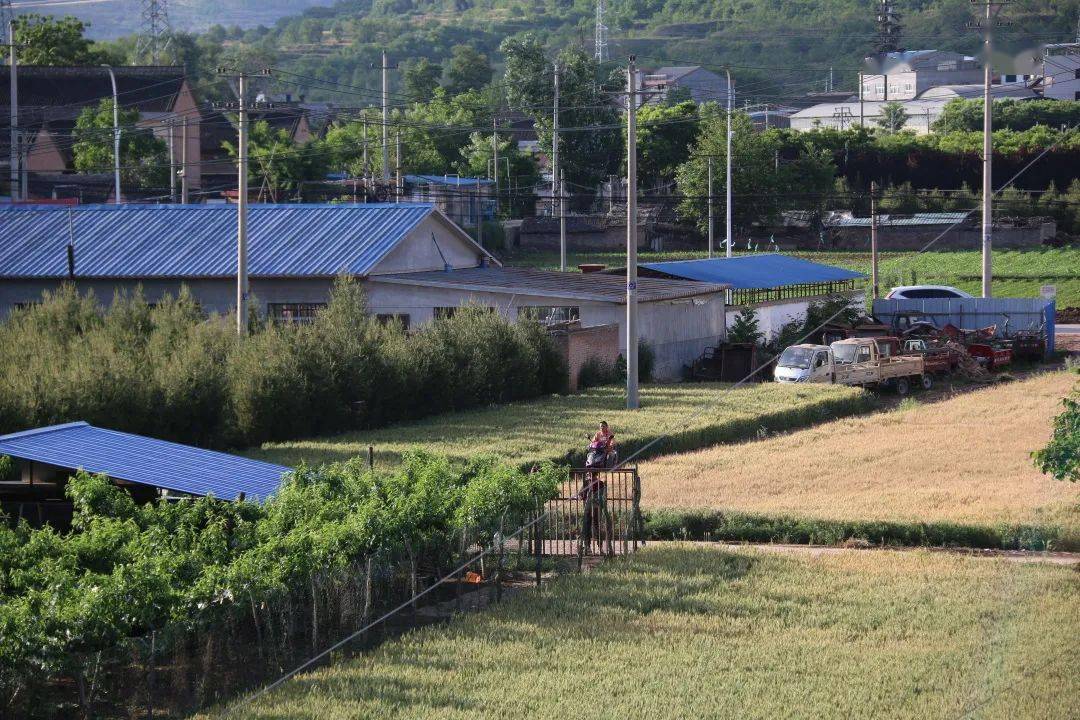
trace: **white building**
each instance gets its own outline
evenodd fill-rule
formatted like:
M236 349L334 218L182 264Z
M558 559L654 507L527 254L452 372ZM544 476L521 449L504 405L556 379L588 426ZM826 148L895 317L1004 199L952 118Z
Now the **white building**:
M1064 43L1047 45L1043 54L1043 71L1042 88L1044 97L1053 99L1066 100L1080 100L1080 42L1075 43Z
M310 320L327 302L335 277L350 276L364 284L369 312L387 319L396 317L412 328L469 303L484 305L512 320L524 315L580 322L580 327L619 325L620 351L625 351L625 280L614 276L505 268L433 205L400 203L339 205L254 205L249 208L248 265L252 308L270 319L293 322ZM149 303L187 287L206 312L232 312L236 297L236 208L222 205L109 205L105 206L17 206L0 209L0 318L19 306L40 301L43 292L69 282L109 304L118 291L130 293L140 287ZM651 345L656 355L655 378L678 379L684 365L724 338L725 285L643 278L638 285L640 337Z

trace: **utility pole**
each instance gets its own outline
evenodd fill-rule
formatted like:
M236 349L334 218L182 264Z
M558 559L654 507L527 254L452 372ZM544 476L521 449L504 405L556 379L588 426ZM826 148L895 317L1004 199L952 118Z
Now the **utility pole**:
M559 130L560 70L557 60L554 65L553 133L552 140L552 213L562 215L561 207L557 198L562 194L559 185L560 172L559 157ZM560 271L565 272L567 268L567 252L565 236L560 225Z
M119 205L121 201L120 166L120 152L121 132L119 124L118 111L118 94L115 73L111 66L104 65L109 74L112 88L113 102L113 130L114 150L113 154L114 164L114 204Z
M15 37L15 22L13 18L8 24L8 41L10 64L10 193L13 202L21 196L19 179L20 137L18 126L18 97L17 74L17 57Z
M730 69L726 69L728 89L726 149L726 257L732 257L733 251L732 206L732 141L733 131L731 126L733 101L734 95Z
M713 156L707 157L707 162L708 226L708 250L707 257L712 259L714 251L714 212L713 189Z
M181 143L181 163L182 167L180 171L181 185L181 204L189 204L188 160L188 120L185 115L182 122Z
M860 119L860 127L865 128L864 98L864 74L860 72L858 76L859 80L859 97Z
M497 120L493 116L492 124L493 128L492 139L493 161L495 196L495 213L498 217L500 209L500 192L498 162L498 145Z
M482 236L483 226L482 196L481 191L480 179L477 177L476 182L476 240L477 244L483 246L483 241Z
M363 173L365 192L365 201L366 203L367 194L370 189L370 167L368 153L368 146L369 142L368 133L368 122L367 113L365 109L363 117L363 133L364 137L363 144Z
M637 166L636 90L635 85L636 75L635 56L630 55L627 73L627 266L626 293L626 366L627 370L626 401L627 409L639 409L638 366L637 291Z
M566 267L566 249L567 245L566 222L565 201L564 190L565 186L564 169L560 166L559 173L559 197L558 202L559 216L560 249L562 269L565 271Z
M175 119L169 119L167 124L168 130L168 146L170 169L170 177L169 181L170 191L170 201L174 203L177 201L177 174L175 146Z
M395 202L401 202L404 188L402 170L402 155L401 130L397 128L395 142Z
M381 103L382 141L382 177L385 183L390 179L389 160L388 108L389 102L389 83L388 70L397 69L397 65L388 65L387 53L383 50L380 63L382 92Z
M992 151L992 97L991 93L992 75L992 33L997 13L1008 0L972 0L972 4L984 6L984 20L977 25L983 30L984 58L984 77L983 98L984 102L983 125L983 167L982 190L982 272L981 293L983 298L992 297Z
M248 332L248 309L249 287L247 264L247 215L248 193L248 107L246 98L248 74L241 71L238 76L238 186L237 209L237 335L244 336ZM264 76L271 74L267 68L258 73ZM219 69L218 73L225 74L225 69Z
M871 231L871 261L872 299L878 299L879 295L879 276L878 223L877 207L876 203L877 197L877 183L872 181L870 187Z

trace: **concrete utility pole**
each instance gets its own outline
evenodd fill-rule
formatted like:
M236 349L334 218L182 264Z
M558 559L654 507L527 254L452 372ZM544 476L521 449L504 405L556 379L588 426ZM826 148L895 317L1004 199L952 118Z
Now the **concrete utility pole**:
M19 177L19 161L20 157L18 119L17 55L15 37L15 21L11 20L8 25L8 41L10 64L10 193L13 202L21 196Z
M248 303L249 289L247 267L247 229L246 225L248 194L248 121L246 103L246 74L241 73L239 79L238 200L237 235L237 333L241 336L247 335L248 325Z
M184 117L182 123L181 141L182 145L181 150L181 168L180 173L181 183L181 204L189 204L188 160L188 122L187 117Z
M242 336L248 333L248 309L249 287L247 264L247 224L248 184L248 132L249 128L248 107L246 99L248 74L240 71L238 78L238 184L237 211L237 333ZM270 70L264 69L258 74L269 77ZM219 69L219 74L225 74L227 70Z
M365 109L363 119L363 155L362 159L363 165L363 173L365 192L365 200L366 202L367 192L370 188L369 186L370 180L370 167L368 153L368 122L367 113Z
M860 124L860 128L865 128L864 96L864 74L860 72L858 76L859 88L859 92Z
M492 139L493 162L495 197L495 211L497 217L499 213L500 197L499 175L498 162L498 144L497 121L493 116L492 124L493 128Z
M114 170L114 204L120 205L121 201L120 166L120 151L121 131L119 126L118 109L118 94L116 80L114 71L111 66L104 65L109 74L111 82L113 99L113 110Z
M170 119L167 124L168 130L168 148L170 168L170 177L169 181L170 191L170 201L174 203L177 201L177 169L176 164L177 160L175 150L175 119Z
M973 4L984 6L984 17L982 23L984 50L984 78L983 97L984 101L983 130L982 227L982 275L981 292L983 298L992 297L992 151L992 97L991 93L992 75L992 32L998 10L1009 0L972 0Z
M562 217L560 178L561 172L559 161L559 127L560 77L560 69L557 61L553 65L554 71L553 129L552 144L552 213ZM560 271L565 272L567 268L567 255L566 240L561 221L560 224Z
M397 67L388 64L387 55L383 50L380 64L382 92L381 118L382 126L382 177L384 181L390 180L389 157L388 111L389 101L389 82L388 71Z
M726 147L726 257L732 257L733 249L732 208L732 141L733 131L731 126L732 120L732 112L734 95L730 69L726 70L728 89L727 120Z
M708 156L707 162L708 226L708 250L707 257L712 259L714 251L714 212L713 189L713 156Z
M878 220L876 200L877 200L877 186L876 182L871 182L870 189L871 231L871 256L872 261L871 265L872 299L878 299L879 295L879 269L878 230Z
M565 200L564 190L565 186L564 168L560 167L559 172L559 197L558 201L559 217L560 248L562 268L565 272L566 266L566 254L567 240L566 223Z
M396 132L395 143L395 202L401 202L403 194L404 188L402 170L402 152L401 133L399 128Z
M627 409L639 409L638 366L637 291L637 161L636 95L635 82L636 77L635 56L630 55L627 73L627 266L626 293L626 366L627 370L626 401Z

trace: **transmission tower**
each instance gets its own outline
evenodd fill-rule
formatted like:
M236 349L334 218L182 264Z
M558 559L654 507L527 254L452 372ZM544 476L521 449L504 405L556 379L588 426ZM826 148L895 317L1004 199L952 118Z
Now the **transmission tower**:
M876 22L877 26L877 35L875 39L875 51L883 57L886 53L901 51L901 36L902 26L900 22L901 14L894 9L893 0L879 0Z
M594 56L597 62L601 63L607 60L608 54L608 28L604 22L605 6L605 0L597 0L596 10L595 33L595 49Z
M142 0L142 27L138 39L135 53L137 58L148 58L151 65L157 65L170 46L172 38L172 31L168 15L167 0Z

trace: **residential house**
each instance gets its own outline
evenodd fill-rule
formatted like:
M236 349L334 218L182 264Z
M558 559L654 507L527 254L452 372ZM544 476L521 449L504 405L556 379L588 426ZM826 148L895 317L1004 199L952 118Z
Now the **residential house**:
M19 66L17 70L18 124L24 134L20 146L22 155L21 166L37 196L49 197L48 189L54 184L65 184L68 180L57 176L74 171L72 152L75 121L84 108L97 106L101 100L114 97L109 68L104 67ZM188 186L195 191L201 187L200 166L200 115L198 103L182 67L150 66L118 66L110 69L115 76L119 103L125 109L136 109L139 114L138 126L147 129L163 140L171 143L176 163L182 156L183 123L187 123ZM10 176L10 103L6 92L0 100L0 179L5 180ZM0 81L6 88L10 83L10 66L0 68ZM35 176L52 180L43 184L35 182Z
M514 321L522 314L588 326L619 325L620 350L625 350L625 280L614 276L505 268L432 204L376 203L341 205L252 205L248 214L248 265L253 309L271 319L284 322L309 320L326 304L336 276L351 276L363 284L370 312L415 327L472 302L488 307ZM63 208L16 206L0 209L0 291L0 316L41 299L42 292L69 282L109 303L117 292L141 290L151 303L186 286L206 312L230 312L236 305L236 209L225 205L119 205ZM656 378L677 380L686 364L724 337L724 285L645 277L638 286L640 336L652 345L656 358Z
M672 90L679 89L688 93L690 99L697 103L714 102L726 102L728 90L726 77L699 66L669 66L650 71L641 71L637 81L639 90L643 93L639 104L651 103L656 104L666 102Z
M1042 78L1040 84L1044 97L1052 99L1067 100L1080 100L1080 42L1075 43L1058 43L1047 45L1043 52Z

